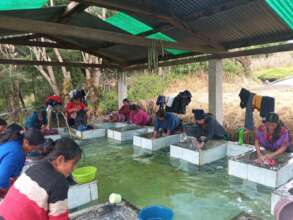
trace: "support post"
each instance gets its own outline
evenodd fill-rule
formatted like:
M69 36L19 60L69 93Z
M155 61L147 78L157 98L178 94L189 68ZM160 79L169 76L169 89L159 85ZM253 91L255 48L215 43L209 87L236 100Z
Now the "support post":
M224 116L223 111L223 63L221 59L215 59L209 61L208 73L209 75L209 112L212 113L221 124L223 123Z
M125 72L121 73L119 73L118 80L118 103L119 109L122 105L123 101L123 99L127 98L127 76Z

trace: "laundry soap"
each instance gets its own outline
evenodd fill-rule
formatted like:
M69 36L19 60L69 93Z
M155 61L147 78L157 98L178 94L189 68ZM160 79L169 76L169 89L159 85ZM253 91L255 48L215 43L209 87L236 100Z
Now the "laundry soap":
M117 204L122 202L122 196L120 194L112 193L109 197L109 202L112 204Z

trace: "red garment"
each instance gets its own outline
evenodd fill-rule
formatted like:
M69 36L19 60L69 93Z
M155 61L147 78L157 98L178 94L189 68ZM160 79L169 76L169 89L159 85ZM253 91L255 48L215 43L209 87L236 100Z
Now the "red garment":
M60 96L52 95L54 96L48 96L47 101L46 99L46 103L49 103L51 100L61 105L62 105L62 100Z
M136 113L132 111L130 113L130 118L129 118L131 123L133 123L133 124L141 126L148 125L150 121L150 116L146 112L141 109Z
M124 115L128 121L130 114L130 112L129 105L127 104L125 105L124 105L119 109L119 113Z
M77 112L81 110L86 110L86 108L87 108L85 104L81 102L79 103L69 102L67 105L65 111L66 109L67 116L68 118L72 118L71 115L75 112ZM75 109L80 109L77 111L73 110Z

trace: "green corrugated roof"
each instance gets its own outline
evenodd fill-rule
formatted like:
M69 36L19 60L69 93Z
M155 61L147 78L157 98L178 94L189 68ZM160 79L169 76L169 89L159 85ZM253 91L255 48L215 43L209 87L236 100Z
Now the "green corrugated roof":
M27 9L31 9L40 8L44 6L48 1L49 0L0 0L0 9L1 11L6 10L10 10Z
M147 36L147 38L152 39L162 40L172 42L176 42L176 40L160 32ZM171 54L175 55L179 55L188 53L190 52L185 50L171 49L164 49Z
M106 22L127 32L133 35L138 35L148 31L153 30L153 28L146 24L124 13L120 12L110 17L105 20ZM160 32L159 32L152 34L145 37L151 39L164 40L162 41L176 42L176 40L172 38L167 35ZM191 51L172 49L164 49L169 53L175 55L179 55L188 53Z
M283 21L287 23L289 27L293 30L293 0L266 0L267 3Z
M126 14L121 12L120 12L110 17L105 20L108 23L125 31L134 35L137 35L153 29L153 28Z

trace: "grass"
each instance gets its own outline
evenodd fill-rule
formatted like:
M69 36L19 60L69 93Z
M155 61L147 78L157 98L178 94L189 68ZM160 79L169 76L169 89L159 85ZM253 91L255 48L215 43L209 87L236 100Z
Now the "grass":
M259 71L255 73L257 76L257 78L263 81L273 81L285 78L291 76L293 76L293 68L292 66L290 67L284 67L272 68Z

